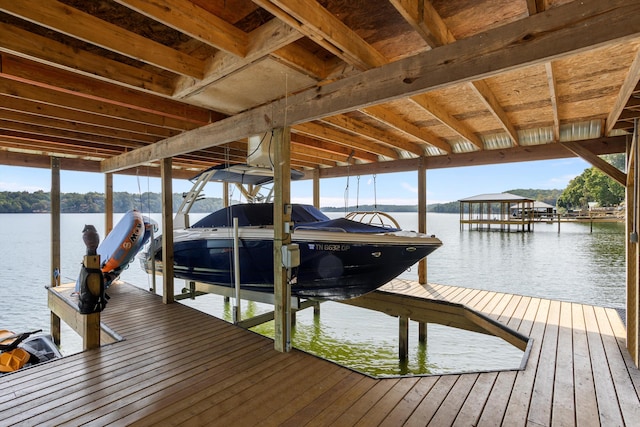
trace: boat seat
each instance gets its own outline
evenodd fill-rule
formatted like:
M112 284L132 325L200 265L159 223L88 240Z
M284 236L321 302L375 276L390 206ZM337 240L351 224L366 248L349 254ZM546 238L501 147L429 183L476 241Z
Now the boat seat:
M7 372L12 372L16 371L20 369L28 362L30 358L30 354L22 348L16 348L16 349L0 354L0 372L6 373Z

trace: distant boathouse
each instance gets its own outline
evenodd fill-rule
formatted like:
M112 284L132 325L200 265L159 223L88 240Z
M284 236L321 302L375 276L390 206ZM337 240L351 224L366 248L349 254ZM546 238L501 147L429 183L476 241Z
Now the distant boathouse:
M466 223L470 229L485 230L497 229L503 231L533 231L533 223L544 215L553 218L553 207L549 205L524 197L508 193L497 193L495 194L482 194L459 200L460 204L460 226L462 231Z

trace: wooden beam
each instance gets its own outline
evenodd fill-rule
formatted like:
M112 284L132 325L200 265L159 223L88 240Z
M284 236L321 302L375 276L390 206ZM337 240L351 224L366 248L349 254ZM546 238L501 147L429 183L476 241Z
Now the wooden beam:
M626 186L627 180L627 175L614 166L607 162L578 143L576 142L561 142L560 144L572 152L597 168L623 186Z
M452 146L424 127L419 127L414 125L384 106L378 105L361 109L362 112L397 130L417 138L422 141L446 153L452 153Z
M296 28L299 32L313 40L348 63L354 65L360 69L364 70L382 65L388 62L386 58L370 45L350 28L332 14L315 0L254 0L254 2L281 20Z
M307 122L309 123L300 124L295 127L295 133L303 133L313 137L330 141L339 144L369 152L392 159L398 159L399 155L397 151L387 146L364 139L356 135L328 126L323 125L317 122Z
M550 60L575 54L601 46L640 37L640 4L632 0L617 0L604 3L597 0L586 0L579 2L572 2L549 10L544 14L535 15L456 42L331 83L305 91L160 142L104 161L103 169L106 173L146 163L151 159L174 156L199 149L222 144L266 131L270 128L296 124L442 88L452 85L490 77L515 68L544 63ZM528 30L524 39L523 30Z
M12 54L55 67L60 68L87 76L145 91L169 96L173 90L172 79L157 73L128 65L93 53L76 49L53 40L5 23L0 23L0 51Z
M76 9L54 0L39 0L37 8L27 2L18 2L10 0L0 0L0 10L17 17L109 50L177 74L184 75L199 79L203 77L204 62L200 60L168 47Z
M26 82L40 87L52 89L62 94L71 94L89 99L94 102L103 102L144 112L151 113L181 122L179 129L181 131L200 126L225 117L221 114L202 107L187 104L161 96L130 89L117 84L110 83L61 69L41 64L21 58L5 55L2 59L2 73L15 81Z
M412 101L426 110L451 130L480 149L484 148L481 138L468 127L457 119L436 102L432 101L428 94L421 94L411 98Z
M434 8L429 0L390 0L390 2L413 28L431 47L435 47L440 46L454 42L455 38L444 21Z
M418 32L430 46L434 48L455 42L456 40L438 13L428 0L391 0L397 9ZM518 143L517 132L498 101L494 93L484 81L480 80L468 83L467 85L477 94L491 113L510 136L516 146ZM423 96L413 97L413 101L421 105L445 125L480 149L484 148L481 140L474 132L443 109Z
M238 56L244 56L247 50L248 38L246 33L224 20L193 3L189 1L173 0L164 0L160 3L141 0L115 0L116 2L147 16L193 38L211 46Z
M530 161L559 159L577 156L560 144L544 144L532 146L518 147L496 150L486 150L467 153L460 153L437 156L430 156L422 158L427 170L457 167L487 165ZM360 175L390 173L413 171L418 170L420 159L404 159L393 161L381 162L373 164L355 164L348 167L344 166L320 170L320 179L342 177L350 175ZM617 136L615 137L605 137L584 141L576 142L596 155L619 153L625 152L627 136ZM305 179L311 179L310 173L305 173Z
M373 127L361 121L342 115L325 117L322 122L331 124L337 128L345 130L370 139L374 142L387 146L393 149L398 149L410 152L418 156L425 154L423 149L420 145L410 141L403 140L388 134L388 133Z
M560 124L558 110L558 100L557 87L553 64L554 63L550 61L545 64L545 69L549 88L551 105L553 113L553 132L554 142L558 142L560 139Z
M612 130L621 115L631 96L634 92L640 78L640 51L638 51L628 71L624 81L618 93L615 103L606 120L605 127L605 134L608 135Z
M519 138L516 129L497 99L495 95L484 80L478 80L470 83L470 87L475 91L488 109L496 119L500 125L510 137L515 146L519 145Z

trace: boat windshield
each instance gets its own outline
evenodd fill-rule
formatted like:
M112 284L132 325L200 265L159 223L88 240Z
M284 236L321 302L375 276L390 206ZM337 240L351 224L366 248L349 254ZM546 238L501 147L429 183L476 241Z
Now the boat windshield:
M256 203L254 204L239 204L228 207L212 213L194 224L191 228L208 228L231 227L233 224L233 218L237 216L239 226L269 226L273 225L273 203ZM302 223L312 223L324 221L328 221L330 219L318 209L310 205L293 204L292 213L292 220L295 224Z

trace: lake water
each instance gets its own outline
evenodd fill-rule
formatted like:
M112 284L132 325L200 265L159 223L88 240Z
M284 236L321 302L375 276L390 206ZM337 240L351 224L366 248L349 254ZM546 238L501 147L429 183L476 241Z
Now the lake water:
M591 233L589 224L563 223L559 234L557 224L536 224L534 233L460 230L458 214L430 214L427 220L428 233L434 234L443 241L443 246L428 257L428 278L430 282L620 308L625 307L625 240L624 223L595 224ZM373 375L420 374L518 368L523 353L497 338L430 324L427 345L417 343L417 325L410 321L410 352L408 362L401 364L397 361L398 320L386 315L340 304L328 302L322 304L320 317L315 319L311 310L299 311L293 337L294 346ZM50 330L45 285L49 285L50 267L50 216L46 214L1 214L0 219L0 328L18 331L37 329ZM85 249L82 240L83 224L93 224L104 237L104 218L102 214L63 214L61 219L62 243L61 279L63 283L75 281ZM220 296L209 295L184 303L230 321L232 309ZM145 289L151 288L151 279L136 263L123 273L121 279ZM67 355L81 350L80 337L63 324L61 352ZM242 301L243 318L271 310L270 306ZM417 213L393 214L404 229L417 229ZM418 271L415 266L400 277L416 280ZM272 323L255 329L266 336L273 333ZM161 277L157 279L157 288L162 289ZM161 216L154 213L153 218L159 222ZM183 285L177 280L176 290Z

